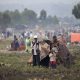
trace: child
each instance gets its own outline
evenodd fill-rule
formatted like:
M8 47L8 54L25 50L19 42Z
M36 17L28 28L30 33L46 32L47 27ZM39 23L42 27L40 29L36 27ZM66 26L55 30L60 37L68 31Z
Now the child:
M55 53L51 53L49 54L50 60L50 68L56 68L56 54Z
M49 55L50 59L50 67L52 68L56 68L56 56L58 51L56 46L53 46L53 47Z

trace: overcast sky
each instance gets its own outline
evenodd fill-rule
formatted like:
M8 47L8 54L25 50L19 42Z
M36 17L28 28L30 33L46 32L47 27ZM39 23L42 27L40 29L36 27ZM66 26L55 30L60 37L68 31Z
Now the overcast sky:
M1 5L2 4L4 4L11 3L9 4L13 3L24 4L30 4L43 3L51 3L49 2L56 3L60 3L73 4L79 1L80 1L80 0L0 0Z
M37 12L38 13L39 13L41 9L45 9L48 13L48 14L60 16L62 15L67 16L71 15L71 13L73 6L79 2L80 0L0 0L0 11L8 9L11 10L17 9L22 10L25 8L31 9Z

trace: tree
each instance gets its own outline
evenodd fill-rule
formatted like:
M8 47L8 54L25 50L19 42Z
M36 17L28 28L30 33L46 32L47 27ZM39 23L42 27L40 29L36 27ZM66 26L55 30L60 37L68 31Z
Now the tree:
M11 18L10 17L7 13L3 13L2 18L2 30L5 31L5 30L11 22Z
M41 10L40 15L40 20L46 20L47 16L47 12L45 10Z
M2 18L3 16L1 12L0 13L0 25L2 25Z
M21 16L20 12L16 9L14 12L10 12L11 20L12 18L12 23L17 24L21 23Z
M78 19L80 19L80 3L76 4L78 5L75 5L72 11L72 14Z
M52 26L58 24L59 24L59 20L58 20L57 16L54 16L54 17L50 15L49 15L46 20L46 24Z
M10 16L8 14L4 13L3 16L3 24L6 25L10 24L11 20Z
M7 10L5 11L3 12L7 14L10 15L10 11L9 10Z
M53 24L53 17L49 15L46 20L46 23L49 25Z
M55 17L54 15L53 20L54 25L55 24L59 24L59 21L56 15Z
M27 14L27 18L29 21L34 22L36 20L37 16L37 15L34 11L30 10L28 10Z
M32 24L36 22L37 20L37 14L32 10L28 10L26 7L22 13L23 21L24 22L27 24Z

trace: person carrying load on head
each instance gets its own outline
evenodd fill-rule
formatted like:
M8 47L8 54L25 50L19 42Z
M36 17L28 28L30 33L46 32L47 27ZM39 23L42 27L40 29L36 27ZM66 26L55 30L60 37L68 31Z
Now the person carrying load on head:
M27 52L29 52L29 49L31 44L30 39L30 37L27 37L25 41L26 51Z
M32 49L33 61L33 66L39 66L40 64L40 52L39 47L39 43L37 35L36 36L35 34L34 39L32 42Z

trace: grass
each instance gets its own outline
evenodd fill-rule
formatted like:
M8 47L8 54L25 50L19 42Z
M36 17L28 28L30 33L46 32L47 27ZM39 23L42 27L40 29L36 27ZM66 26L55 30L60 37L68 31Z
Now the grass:
M80 80L80 47L79 47L75 46L77 47L72 47L71 46L70 51L75 57L75 64L71 66L72 67L68 69L64 67L61 65L58 66L56 70L55 68L54 70L42 67L34 67L27 64L27 61L31 55L31 54L26 53L18 54L20 53L15 53L11 52L13 53L6 53L8 52L4 53L6 54L0 53L0 80ZM3 47L3 48L10 44L10 43L9 39L8 41L4 41L0 42L0 49ZM2 46L4 42L5 42L4 46L3 46Z
M11 40L7 39L8 40L4 39L6 40L0 40L0 50L6 49L8 45L9 47L11 43Z

